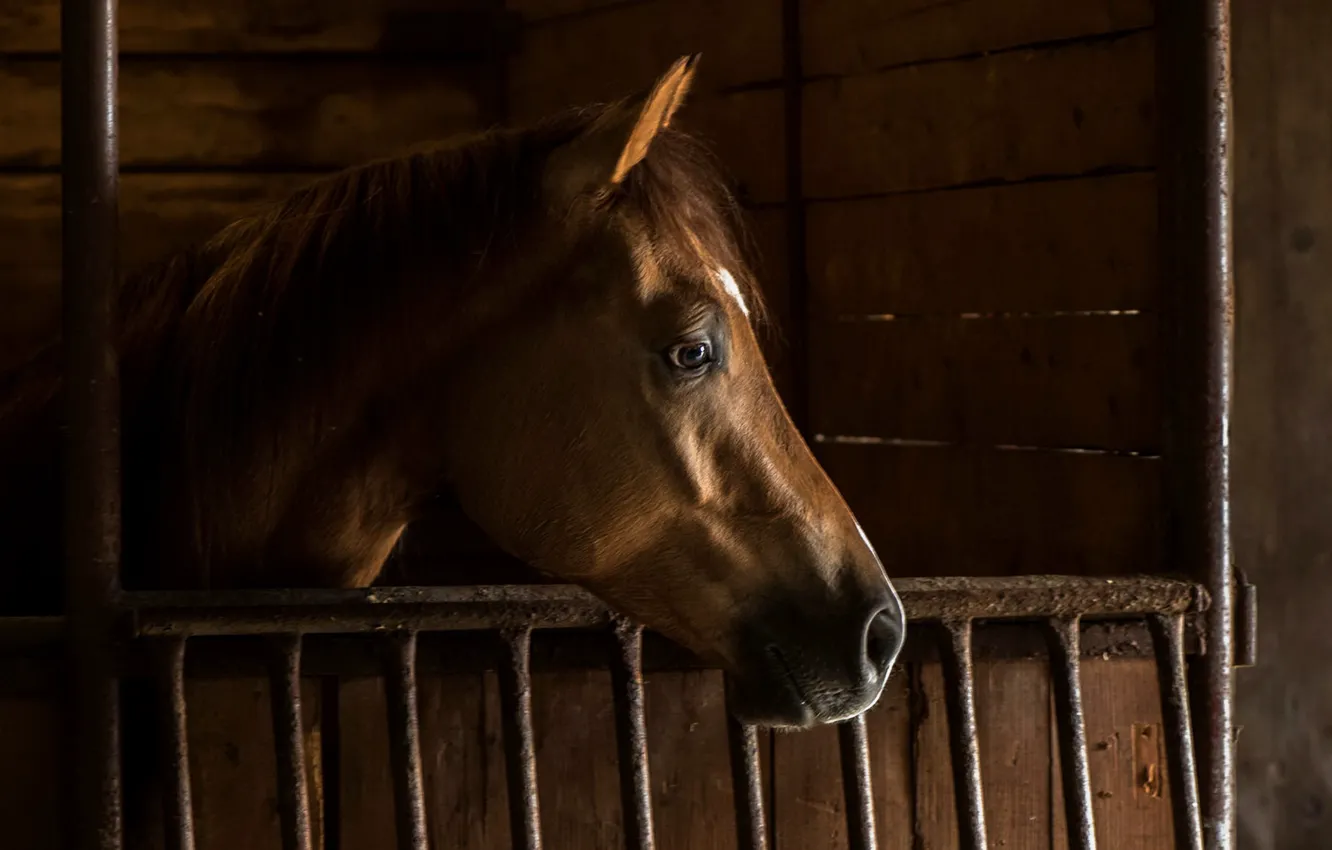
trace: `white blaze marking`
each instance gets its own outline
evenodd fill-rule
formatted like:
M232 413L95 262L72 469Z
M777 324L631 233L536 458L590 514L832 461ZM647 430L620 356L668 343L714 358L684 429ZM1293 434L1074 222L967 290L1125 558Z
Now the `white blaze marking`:
M737 282L731 273L724 267L718 269L716 273L724 289L738 304L746 317L750 315L749 309L744 299Z

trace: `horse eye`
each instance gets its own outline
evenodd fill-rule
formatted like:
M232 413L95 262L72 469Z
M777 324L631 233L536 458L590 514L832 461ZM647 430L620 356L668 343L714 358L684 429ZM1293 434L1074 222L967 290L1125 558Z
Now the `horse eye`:
M672 365L679 369L687 371L696 371L706 366L714 360L711 344L706 342L696 342L674 347L669 351L669 359Z

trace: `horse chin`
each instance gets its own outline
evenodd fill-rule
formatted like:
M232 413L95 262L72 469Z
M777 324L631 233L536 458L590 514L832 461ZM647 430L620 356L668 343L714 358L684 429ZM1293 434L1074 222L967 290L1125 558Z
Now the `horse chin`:
M778 679L759 682L753 679L728 676L726 682L728 707L736 720L745 725L778 729L806 729L817 725L821 722L814 710L789 680Z

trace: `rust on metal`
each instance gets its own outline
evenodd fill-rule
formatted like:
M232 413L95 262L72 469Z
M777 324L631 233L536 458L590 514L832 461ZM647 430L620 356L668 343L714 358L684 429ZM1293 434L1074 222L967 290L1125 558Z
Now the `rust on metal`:
M185 638L169 638L158 644L158 668L159 716L165 785L163 800L165 821L164 832L166 850L194 850L195 840L188 748L188 729L185 687L185 664L186 642Z
M604 604L583 589L565 585L509 586L415 587L345 590L186 592L138 592L125 595L133 614L133 631L140 636L188 635L193 636L280 634L298 631L307 634L343 634L410 630L443 631L592 628L609 624L615 618ZM1148 577L1109 579L1057 576L999 578L904 579L896 583L905 610L912 621L1021 618L1042 619L1054 616L1123 616L1156 612L1180 613L1205 609L1206 597L1195 583Z
M416 659L418 638L414 632L393 633L385 642L384 676L390 749L390 761L393 777L396 826L398 845L402 850L428 850L428 839L420 739Z
M1080 621L1077 617L1053 618L1049 623L1051 644L1052 683L1055 701L1061 763L1061 770L1070 847L1074 850L1096 850L1092 794L1080 676Z
M1235 657L1235 596L1232 578L1229 433L1231 417L1234 303L1231 204L1231 117L1229 0L1177 0L1160 5L1157 46L1158 114L1171 118L1162 122L1159 167L1161 280L1166 282L1162 328L1167 362L1165 395L1167 415L1163 455L1168 507L1169 563L1206 586L1212 602L1204 617L1208 643L1202 666L1205 687L1199 760L1205 846L1211 850L1231 850L1235 845L1235 792L1233 668Z
M838 730L850 850L877 850L877 840L870 757L866 722L863 714L840 724Z
M740 724L728 710L728 737L734 798L737 802L736 811L737 846L743 850L767 850L768 842L757 728Z
M948 715L960 845L965 850L986 850L987 842L975 701L974 678L971 647L972 623L968 620L953 620L944 623L944 639L941 644L943 671L947 693L946 704Z
M655 843L651 807L651 799L641 659L643 628L625 619L617 619L615 627L616 651L611 665L617 732L617 753L621 783L622 814L627 850L653 850Z
M531 630L524 628L503 633L503 638L507 651L506 663L499 668L499 679L503 717L503 730L509 800L511 842L515 850L540 850L542 845L535 745L532 716Z
M303 720L301 710L301 637L297 634L279 636L273 639L273 656L270 677L273 727L276 750L278 797L283 850L313 850L309 793L305 764Z
M1149 619L1156 651L1164 720L1169 731L1166 737L1177 847L1181 850L1204 850L1201 815L1184 648L1184 618L1179 615L1155 615Z

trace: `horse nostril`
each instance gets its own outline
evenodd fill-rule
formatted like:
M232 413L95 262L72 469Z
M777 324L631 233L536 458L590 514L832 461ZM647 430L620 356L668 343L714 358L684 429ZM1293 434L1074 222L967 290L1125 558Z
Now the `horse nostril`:
M878 611L871 616L867 624L865 636L865 657L877 680L887 677L904 642L905 626L903 619L896 608L886 608Z

